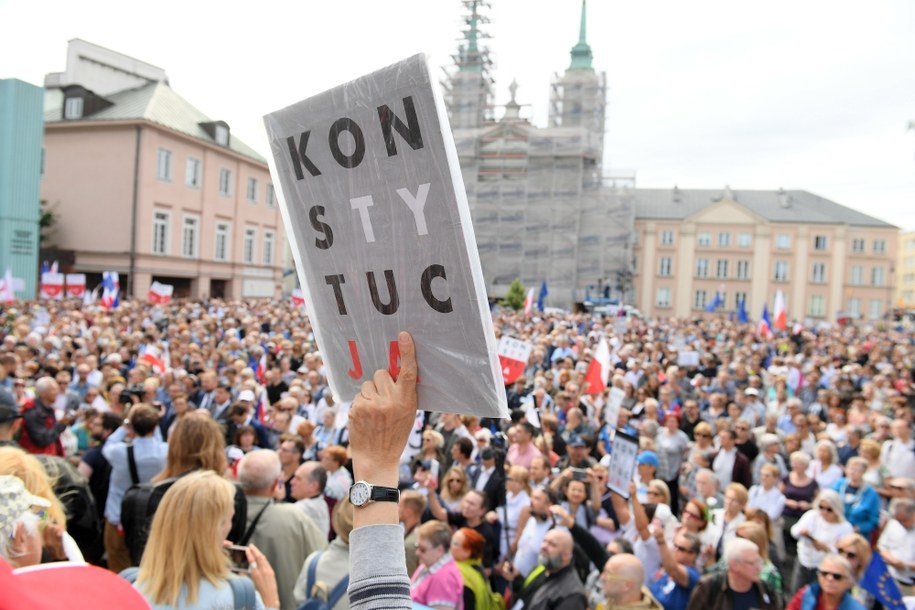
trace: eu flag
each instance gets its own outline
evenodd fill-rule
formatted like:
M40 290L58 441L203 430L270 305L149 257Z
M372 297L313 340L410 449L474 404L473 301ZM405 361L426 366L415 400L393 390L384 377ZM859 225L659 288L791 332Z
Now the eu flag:
M723 301L719 292L716 291L714 298L711 302L706 305L705 310L711 313L723 305Z
M740 300L737 315L738 313L738 321L743 324L748 323L748 317L746 309L746 298Z
M545 278L542 282L538 296L537 305L538 310L543 311L544 309L544 302L547 295L549 294Z
M869 592L888 610L905 610L906 607L902 600L902 594L895 581L889 573L886 565L879 553L875 552L865 573L859 583L861 587Z

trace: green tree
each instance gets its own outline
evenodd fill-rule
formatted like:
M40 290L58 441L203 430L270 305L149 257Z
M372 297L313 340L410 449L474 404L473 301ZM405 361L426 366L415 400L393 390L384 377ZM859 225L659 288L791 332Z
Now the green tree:
M520 310L524 305L526 295L525 288L520 279L516 278L510 286L504 299L498 304L503 307L508 307L514 310Z
M46 247L53 245L54 232L56 228L58 214L49 206L47 200L40 200L39 233L39 248Z

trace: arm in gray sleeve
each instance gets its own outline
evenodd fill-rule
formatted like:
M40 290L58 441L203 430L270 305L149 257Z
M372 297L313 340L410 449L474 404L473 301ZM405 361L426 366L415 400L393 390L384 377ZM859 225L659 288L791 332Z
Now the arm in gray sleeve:
M411 609L410 583L406 570L403 540L403 529L399 524L366 526L353 530L350 536L350 580L348 590L351 610L390 609Z

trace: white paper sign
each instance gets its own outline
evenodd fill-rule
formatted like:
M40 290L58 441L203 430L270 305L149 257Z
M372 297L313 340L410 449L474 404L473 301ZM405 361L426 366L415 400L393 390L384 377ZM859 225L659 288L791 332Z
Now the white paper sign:
M271 171L318 344L327 365L329 385L340 399L349 402L378 368L399 372L398 331L410 331L416 343L419 368L419 405L423 410L450 411L490 417L509 417L496 352L496 344L468 204L445 108L425 57L418 55L265 116L264 121L272 153Z
M604 407L605 421L611 428L616 429L620 413L622 406L622 402L625 397L625 392L621 389L616 387L612 387L609 393L607 405Z
M677 365L681 367L698 367L700 363L700 354L695 351L683 351L678 354Z
M639 446L637 437L617 431L613 440L607 487L625 498L629 500L629 484L633 479L635 471Z

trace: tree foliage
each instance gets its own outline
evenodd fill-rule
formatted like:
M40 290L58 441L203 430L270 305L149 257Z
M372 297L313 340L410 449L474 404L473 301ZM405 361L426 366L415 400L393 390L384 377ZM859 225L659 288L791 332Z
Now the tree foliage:
M507 307L517 311L523 307L526 296L525 288L520 279L516 278L512 283L509 288L504 299L499 304L503 307Z

